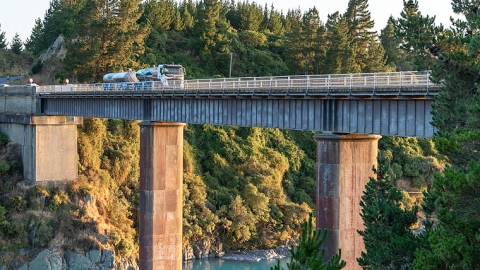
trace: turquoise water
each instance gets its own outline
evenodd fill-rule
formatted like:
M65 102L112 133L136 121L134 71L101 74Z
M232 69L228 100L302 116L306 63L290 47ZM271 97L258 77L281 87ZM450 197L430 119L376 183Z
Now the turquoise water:
M204 260L194 260L183 263L183 270L268 270L277 264L277 260L263 260L259 262L249 262L228 260L216 259L208 259ZM286 264L289 260L289 258L284 258L280 260L280 266L287 270Z

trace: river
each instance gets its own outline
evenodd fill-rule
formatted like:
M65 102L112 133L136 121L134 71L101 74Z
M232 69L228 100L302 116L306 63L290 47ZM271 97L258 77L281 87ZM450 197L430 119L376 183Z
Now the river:
M231 260L213 259L205 259L203 260L194 260L188 261L183 263L183 270L267 270L276 265L278 260L262 260L258 262L240 261ZM289 260L289 258L280 259L280 264L281 268L286 269L286 264Z

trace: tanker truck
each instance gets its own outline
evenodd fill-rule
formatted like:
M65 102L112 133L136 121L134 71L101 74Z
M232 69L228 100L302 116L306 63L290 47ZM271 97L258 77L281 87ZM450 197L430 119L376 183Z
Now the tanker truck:
M158 88L183 88L184 82L185 69L182 65L166 64L160 64L160 65L147 68L136 71L130 70L126 72L118 72L105 74L103 77L103 88L106 90L150 90Z

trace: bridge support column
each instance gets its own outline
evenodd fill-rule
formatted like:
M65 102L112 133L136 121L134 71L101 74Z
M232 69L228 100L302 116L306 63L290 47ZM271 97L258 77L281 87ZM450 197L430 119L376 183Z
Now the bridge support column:
M316 218L317 222L316 227L319 229L328 228L328 235L324 246L327 260L341 248L341 258L347 262L346 269L361 269L356 261L364 249L363 239L356 231L364 228L360 213L361 209L359 204L366 184L373 175L372 167L376 165L379 135L339 134L321 134L313 136L317 142L317 163Z
M21 146L24 179L27 185L40 184L55 184L75 180L78 176L77 129L77 125L83 124L83 118L79 117L65 116L28 116L0 115L0 131L4 132L8 136L10 140L18 142Z
M139 218L140 226L140 270L161 269L182 270L182 239L183 179L183 130L185 123L164 123L143 121L140 125L140 210Z

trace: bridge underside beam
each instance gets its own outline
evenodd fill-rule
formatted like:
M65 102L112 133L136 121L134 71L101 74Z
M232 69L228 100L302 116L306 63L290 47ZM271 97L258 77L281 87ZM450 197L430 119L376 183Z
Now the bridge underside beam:
M138 99L115 97L108 98L101 97L92 99L80 98L61 98L43 99L43 105L44 113L48 115L80 115L84 117L115 118L138 120L138 119L161 122L177 122L193 124L211 124L216 125L273 128L301 130L324 131L340 133L375 134L390 136L411 136L427 138L432 137L435 131L434 127L430 123L433 117L430 113L433 100L425 99L313 99L291 98L210 99L199 98L195 99L167 98Z
M140 270L161 269L182 270L182 208L183 199L182 195L183 185L183 129L185 124L179 123L160 123L143 121L140 125L140 212L139 220L140 224Z
M366 184L373 175L372 167L377 165L377 156L379 135L333 134L322 134L313 136L317 142L317 180L316 217L318 229L328 228L327 241L323 244L326 249L326 259L330 257L341 249L342 257L347 263L346 269L361 269L356 261L364 249L363 239L356 231L364 228L360 213L360 202Z

